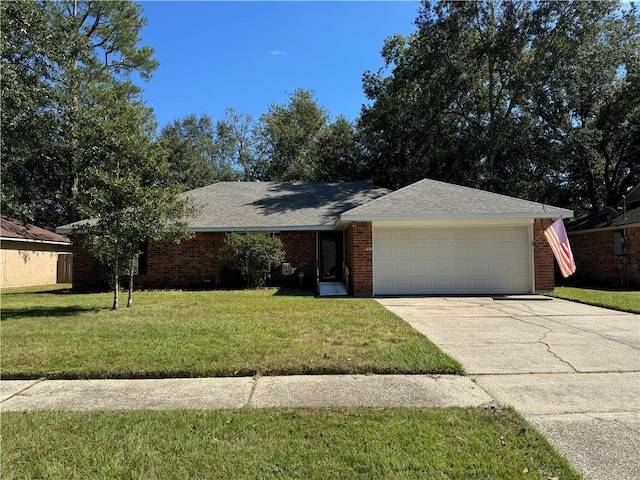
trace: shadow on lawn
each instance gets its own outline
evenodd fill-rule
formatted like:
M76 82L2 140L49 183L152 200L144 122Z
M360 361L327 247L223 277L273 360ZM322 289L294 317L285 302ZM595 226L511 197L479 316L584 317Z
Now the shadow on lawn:
M45 317L62 317L73 316L89 312L95 312L105 309L94 307L89 308L80 306L64 306L62 307L43 307L21 308L2 308L0 320L3 321L22 318Z
M307 297L313 297L314 293L308 290L304 290L296 288L292 288L280 287L275 291L274 296L294 296L298 297L302 296Z

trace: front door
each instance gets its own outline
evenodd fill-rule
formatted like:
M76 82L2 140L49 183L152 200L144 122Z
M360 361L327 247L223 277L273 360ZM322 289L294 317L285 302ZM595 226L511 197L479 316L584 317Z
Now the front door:
M343 232L319 232L319 237L318 246L319 250L318 254L319 260L319 280L322 282L339 282L343 281Z

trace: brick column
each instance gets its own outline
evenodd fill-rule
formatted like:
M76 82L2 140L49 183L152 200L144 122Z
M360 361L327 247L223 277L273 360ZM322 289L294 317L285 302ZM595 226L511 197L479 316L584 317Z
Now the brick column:
M349 288L355 297L369 297L373 295L373 267L372 226L371 222L353 222L347 229L345 233L346 245L345 260L350 271L349 280Z
M554 262L553 253L542 232L551 225L553 219L535 219L533 226L534 252L535 286L535 291L539 292L552 291L555 285L554 270Z

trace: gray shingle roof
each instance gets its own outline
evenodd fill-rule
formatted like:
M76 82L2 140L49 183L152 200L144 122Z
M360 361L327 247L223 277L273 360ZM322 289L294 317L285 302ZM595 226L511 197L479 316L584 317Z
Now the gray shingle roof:
M332 227L342 213L388 193L390 191L365 182L343 183L285 183L263 182L221 182L184 193L202 208L196 218L190 219L189 226L191 230L258 229L297 229L311 227Z
M626 212L621 211L617 211L612 208L608 208L597 213L575 220L567 225L567 232L576 232L609 228L622 228L627 226L640 224L640 200L628 204Z
M342 214L342 220L386 220L417 219L488 218L526 217L543 218L572 217L573 211L476 189L425 179L393 192Z

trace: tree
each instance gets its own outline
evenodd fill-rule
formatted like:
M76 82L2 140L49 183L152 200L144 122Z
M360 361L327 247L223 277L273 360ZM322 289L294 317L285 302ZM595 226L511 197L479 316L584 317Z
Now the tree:
M360 156L354 127L344 116L339 115L334 122L327 125L319 132L314 155L316 166L315 181L326 182L334 182L360 180L361 168L359 164Z
M224 244L225 254L231 266L238 270L249 287L259 287L264 285L266 277L272 266L282 263L285 257L282 242L278 237L259 232L246 232L240 233L234 232L227 234Z
M317 105L312 92L298 88L290 97L287 105L271 105L267 113L262 116L260 120L263 125L263 133L269 145L269 156L270 160L267 172L268 179L275 181L314 181L316 177L316 161L315 154L319 134L326 125L328 120L328 114Z
M233 180L236 176L228 159L219 153L220 147L216 144L213 123L210 117L206 114L199 116L190 114L173 122L163 128L158 140L158 144L164 151L171 166L171 175L188 189L198 188L219 181Z
M50 227L56 225L55 193L60 183L58 159L52 156L56 137L57 119L50 103L55 91L51 83L53 68L50 57L54 49L48 26L48 18L42 6L33 1L0 2L0 13L1 93L0 97L1 141L2 210L17 218ZM55 201L47 201L52 196Z
M266 180L266 171L268 163L268 143L263 131L263 125L254 121L253 117L249 114L243 114L232 108L226 108L224 119L217 122L216 127L215 142L220 160L233 165L241 181Z
M145 24L140 5L127 1L2 2L2 100L3 208L10 212L20 209L23 217L49 227L78 220L78 196L83 187L80 182L82 172L95 161L95 152L101 140L95 135L104 119L95 112L106 99L117 97L129 101L141 92L131 79L134 75L146 80L157 66L150 47L138 47L140 30Z
M177 196L183 189L181 185L171 180L168 164L154 145L150 133L150 112L141 105L117 100L111 105L118 110L110 110L110 119L101 123L101 134L105 140L100 147L101 167L91 166L83 172L81 180L85 188L81 193L81 213L92 220L85 222L79 222L74 233L75 240L85 245L91 254L107 271L114 294L113 308L117 309L119 305L120 278L124 273L129 275L129 285L127 307L131 307L133 299L134 275L140 250L140 245L147 241L160 242L177 242L187 236L185 218L195 213L193 205L185 198Z
M623 152L598 144L606 131L621 131L601 117L608 105L617 104L617 122L636 109L630 96L638 57L638 30L633 6L623 11L613 2L444 2L425 2L416 21L418 30L410 37L394 36L386 41L382 52L386 67L375 74L365 73L363 84L366 94L374 103L363 109L357 132L365 148L369 177L385 186L396 188L426 176L512 195L581 208L585 203L580 197L588 196L593 209L605 203L612 193L589 188L589 171L594 169L602 184L618 190L639 179L635 167L638 157L627 146ZM631 145L634 132L627 129L616 141L618 145ZM618 156L606 169L605 150ZM584 125L579 117L586 112Z

